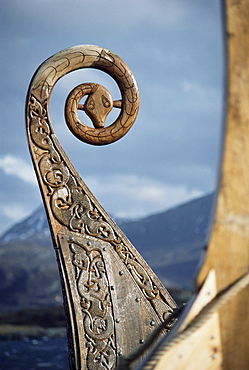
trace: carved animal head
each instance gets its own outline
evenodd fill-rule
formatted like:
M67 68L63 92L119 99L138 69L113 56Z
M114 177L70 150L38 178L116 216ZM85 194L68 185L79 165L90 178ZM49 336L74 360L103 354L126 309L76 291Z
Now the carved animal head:
M89 116L93 123L95 128L102 128L104 127L107 115L109 114L113 107L113 102L112 97L109 91L104 87L100 85L96 84L95 83L96 88L94 92L90 94L89 95L85 103L84 107L85 113Z

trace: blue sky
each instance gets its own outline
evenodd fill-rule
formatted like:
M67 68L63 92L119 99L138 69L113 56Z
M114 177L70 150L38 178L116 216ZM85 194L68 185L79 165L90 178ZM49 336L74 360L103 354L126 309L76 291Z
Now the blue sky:
M29 214L40 205L41 199L29 156L25 130L24 114L26 93L31 77L39 65L51 55L67 47L82 44L91 44L104 47L119 55L129 66L135 75L140 89L141 103L139 115L133 127L126 136L116 143L102 147L92 147L77 140L69 131L64 122L64 102L69 92L79 83L92 82L103 84L111 91L113 98L117 98L118 92L114 82L102 73L91 69L72 73L60 80L54 90L51 102L51 118L56 133L79 173L108 212L119 217L135 218L162 211L189 200L209 193L215 189L219 159L222 122L224 75L222 17L220 3L216 0L111 0L69 0L2 0L1 5L0 23L1 51L1 104L0 128L1 132L0 165L1 186L0 193L0 233Z

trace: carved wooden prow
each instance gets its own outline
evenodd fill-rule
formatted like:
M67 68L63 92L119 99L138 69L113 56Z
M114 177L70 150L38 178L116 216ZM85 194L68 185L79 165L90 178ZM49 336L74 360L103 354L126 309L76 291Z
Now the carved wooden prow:
M139 93L136 81L128 66L116 55L105 49L90 45L81 45L64 50L45 61L39 68L32 79L27 96L26 114L28 138L32 157L48 217L60 271L68 322L68 333L71 369L114 369L118 364L122 354L125 358L138 347L142 346L147 337L164 321L169 317L177 306L168 292L129 241L91 193L67 157L54 133L48 110L51 92L57 80L71 71L82 68L95 68L104 71L114 79L119 87L122 99L114 102L109 92L103 86L86 82L76 87L68 96L65 107L65 117L70 130L81 140L94 145L104 145L116 141L128 132L135 120L139 107ZM105 119L113 107L120 108L120 114L114 123L105 128ZM88 127L79 118L77 109L83 109L93 122L94 127ZM162 331L161 336L165 335L170 328L170 324ZM88 96L83 106L80 100L86 95ZM139 356L137 363L142 360Z

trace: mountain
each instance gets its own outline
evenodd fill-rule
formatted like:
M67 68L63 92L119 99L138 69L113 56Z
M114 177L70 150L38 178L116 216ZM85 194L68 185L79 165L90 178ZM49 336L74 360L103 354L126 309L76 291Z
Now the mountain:
M204 254L208 241L209 234L212 224L212 213L214 202L214 193L184 204L167 211L147 217L137 221L122 223L120 227L153 269L162 282L167 286L177 287L181 289L194 289L194 277L196 276L201 255Z
M206 246L211 223L214 195L211 194L158 214L153 215L134 221L117 221L120 227L149 264L167 288L172 288L193 290L194 279L200 258ZM43 206L41 206L33 214L4 233L0 239L0 277L1 281L0 292L1 299L0 311L13 310L29 307L51 307L62 303L61 290L58 270L47 221Z
M36 243L44 245L51 244L51 238L47 219L43 205L41 205L36 211L22 221L16 224L12 227L0 237L0 243L23 242L29 242Z

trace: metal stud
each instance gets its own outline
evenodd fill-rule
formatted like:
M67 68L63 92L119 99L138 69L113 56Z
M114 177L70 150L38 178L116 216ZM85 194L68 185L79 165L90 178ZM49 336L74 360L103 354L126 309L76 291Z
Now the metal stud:
M135 301L138 302L140 302L140 298L138 297L136 297Z
M121 271L119 271L119 275L121 276L125 274L124 273L121 269Z
M151 320L150 324L151 326L155 326L155 321L153 320Z
M107 249L107 247L103 247L103 251L106 251Z

